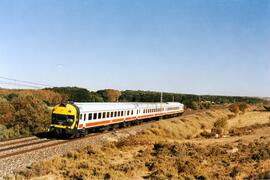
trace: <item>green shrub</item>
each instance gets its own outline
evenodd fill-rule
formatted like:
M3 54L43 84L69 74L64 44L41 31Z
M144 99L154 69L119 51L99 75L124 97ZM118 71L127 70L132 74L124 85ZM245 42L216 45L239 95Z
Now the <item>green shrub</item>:
M9 137L14 136L35 134L39 132L45 131L48 126L49 126L50 120L50 111L49 109L44 102L32 96L25 96L19 95L18 97L14 97L10 102L15 111L13 119L5 124L9 131L8 134Z

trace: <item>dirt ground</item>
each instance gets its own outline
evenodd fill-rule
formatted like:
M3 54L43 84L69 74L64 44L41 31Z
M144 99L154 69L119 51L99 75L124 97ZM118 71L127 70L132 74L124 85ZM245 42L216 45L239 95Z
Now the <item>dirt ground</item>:
M253 108L247 112L242 112L235 114L226 108L203 111L171 119L162 120L154 123L152 127L145 129L142 133L98 146L89 146L77 152L72 152L60 157L56 157L38 164L34 164L26 170L19 172L14 179L23 179L27 178L38 179L202 179L270 179L270 124L269 122L270 112L262 111L257 111Z

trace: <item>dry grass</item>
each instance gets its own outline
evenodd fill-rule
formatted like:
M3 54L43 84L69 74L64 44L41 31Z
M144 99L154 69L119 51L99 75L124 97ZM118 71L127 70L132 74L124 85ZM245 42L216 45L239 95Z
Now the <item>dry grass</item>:
M27 170L18 173L15 179L32 178L41 177L41 179L53 178L54 179L141 179L145 178L156 179L228 179L233 178L237 179L248 178L268 177L267 170L270 170L270 142L259 141L246 144L240 142L236 144L222 142L209 144L186 142L180 140L193 138L205 130L210 130L214 128L220 128L227 129L231 127L230 123L234 123L236 118L244 118L249 124L256 123L248 119L249 116L256 117L259 113L263 113L257 121L262 121L267 116L262 112L249 112L230 119L231 111L227 109L220 109L218 110L210 110L190 115L172 119L162 120L154 124L139 134L108 143L102 146L89 146L77 152L70 152L61 157L55 157L49 160L33 165ZM267 119L269 119L269 112Z

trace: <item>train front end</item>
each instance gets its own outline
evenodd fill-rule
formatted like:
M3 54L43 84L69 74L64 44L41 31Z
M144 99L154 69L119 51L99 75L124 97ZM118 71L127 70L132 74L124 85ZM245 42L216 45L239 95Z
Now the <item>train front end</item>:
M66 136L70 137L76 134L77 130L77 123L78 113L78 109L74 104L66 103L68 104L62 103L53 108L52 115L52 119L51 124L48 130L58 136Z

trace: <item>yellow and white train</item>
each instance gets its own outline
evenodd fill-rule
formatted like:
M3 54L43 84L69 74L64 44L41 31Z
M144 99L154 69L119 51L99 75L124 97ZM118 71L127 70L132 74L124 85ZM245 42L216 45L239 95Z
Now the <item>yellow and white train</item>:
M145 120L154 119L158 119L162 117L174 116L182 114L184 111L184 105L180 103L175 102L161 103L75 103L69 102L71 103L62 103L54 107L52 114L52 121L50 126L49 131L56 133L58 135L62 135L72 137L76 136L85 135L92 130L95 130L105 126L119 125L124 127L131 124L136 124L141 122Z

